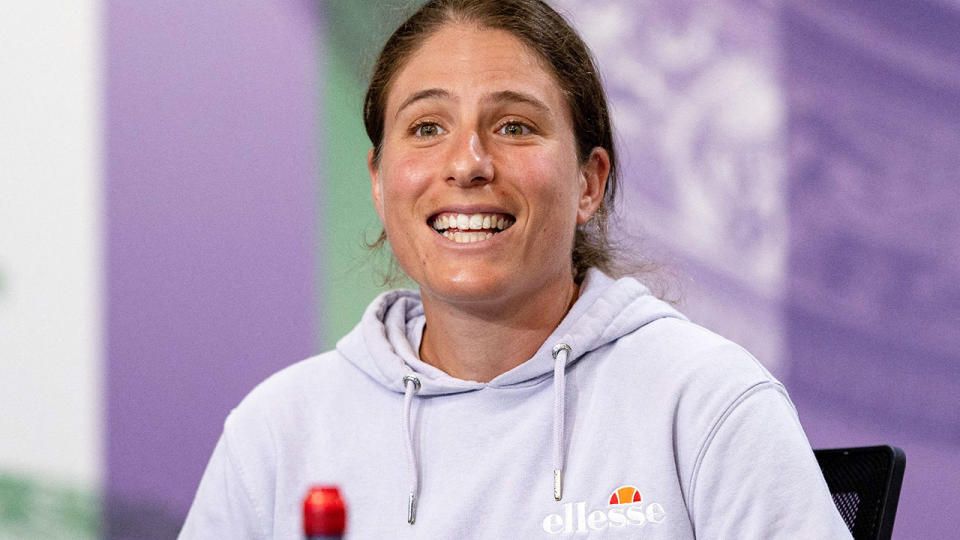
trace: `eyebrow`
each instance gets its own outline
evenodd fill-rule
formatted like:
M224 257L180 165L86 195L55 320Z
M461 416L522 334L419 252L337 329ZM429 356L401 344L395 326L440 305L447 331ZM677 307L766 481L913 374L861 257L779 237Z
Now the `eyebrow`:
M495 104L514 103L523 103L534 107L543 113L550 114L550 108L540 100L531 95L524 93L508 90L496 92L485 97L483 101Z
M503 90L491 94L483 98L484 102L495 104L514 103L521 103L530 105L544 113L550 113L550 108L540 100L531 95L525 93L509 90ZM452 96L448 91L440 88L431 88L416 92L410 96L400 105L394 117L398 117L401 111L407 107L419 101L429 99L450 99Z
M438 88L432 88L419 91L410 96L401 104L396 113L395 117L399 116L400 112L407 107L418 101L427 99L450 98L451 96L448 91Z

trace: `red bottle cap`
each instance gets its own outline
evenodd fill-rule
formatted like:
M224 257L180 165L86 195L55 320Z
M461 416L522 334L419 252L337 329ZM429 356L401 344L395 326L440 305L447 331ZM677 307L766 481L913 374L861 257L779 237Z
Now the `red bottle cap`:
M303 511L304 532L306 536L339 536L344 534L346 516L345 505L336 486L315 486L310 488L304 500Z

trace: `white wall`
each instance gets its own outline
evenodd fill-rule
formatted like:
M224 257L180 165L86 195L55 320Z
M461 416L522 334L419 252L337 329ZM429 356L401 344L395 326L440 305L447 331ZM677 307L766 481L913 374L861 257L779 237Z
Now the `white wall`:
M101 51L102 6L95 0L75 0L60 2L0 2L0 473L13 473L86 490L100 489L102 470L103 307L102 302L102 188Z

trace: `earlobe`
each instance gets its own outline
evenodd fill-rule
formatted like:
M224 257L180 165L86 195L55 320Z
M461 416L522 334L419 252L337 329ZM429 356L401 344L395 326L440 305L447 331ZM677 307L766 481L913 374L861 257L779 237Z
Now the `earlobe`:
M610 162L609 155L606 150L600 147L596 147L592 151L590 156L581 169L581 189L577 220L578 225L583 225L592 217L603 200L608 176L610 171Z

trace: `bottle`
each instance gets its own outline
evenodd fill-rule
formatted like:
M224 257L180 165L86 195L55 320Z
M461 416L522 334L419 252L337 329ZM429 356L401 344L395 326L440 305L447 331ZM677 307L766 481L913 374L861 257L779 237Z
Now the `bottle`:
M303 519L304 535L307 540L342 540L344 534L346 521L346 512L343 500L337 487L331 486L318 485L310 488L304 500L303 509Z

